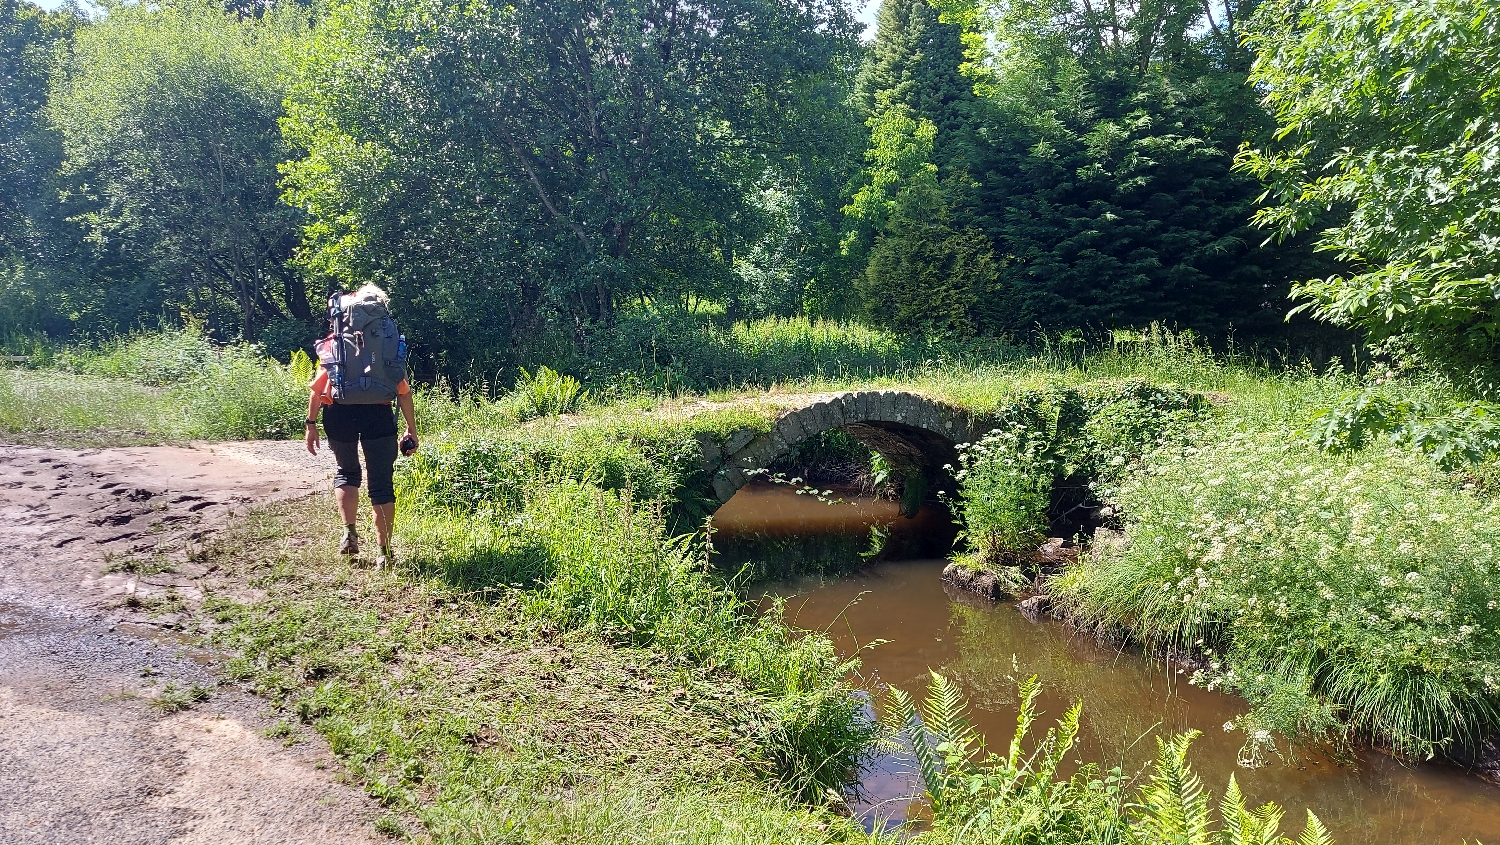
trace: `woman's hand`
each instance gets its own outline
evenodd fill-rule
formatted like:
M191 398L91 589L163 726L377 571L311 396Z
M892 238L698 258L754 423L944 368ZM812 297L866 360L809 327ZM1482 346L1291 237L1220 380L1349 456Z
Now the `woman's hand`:
M403 455L409 455L415 453L419 446L419 440L416 433L413 428L407 427L401 439L402 448L401 450ZM409 451L405 448L405 444L410 439L411 446Z
M317 455L320 443L320 439L317 426L314 424L308 424L305 430L305 445L309 454L313 455Z

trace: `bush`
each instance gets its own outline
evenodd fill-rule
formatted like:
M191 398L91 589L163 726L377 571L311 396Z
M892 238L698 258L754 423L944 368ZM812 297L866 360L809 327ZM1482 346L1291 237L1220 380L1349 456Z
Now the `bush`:
M1500 723L1500 589L1500 504L1454 488L1428 461L1409 451L1384 449L1349 455L1329 455L1280 432L1230 434L1195 447L1162 449L1121 486L1113 500L1127 516L1131 545L1121 554L1087 560L1052 582L1053 595L1089 624L1123 629L1148 644L1202 651L1208 666L1199 681L1241 691L1255 708L1241 727L1274 729L1288 735L1324 735L1342 725L1412 758L1473 746Z
M977 567L1014 566L1046 536L1050 515L1058 506L1064 494L1087 498L1099 482L1111 483L1139 456L1160 443L1184 441L1203 408L1202 398L1192 392L1129 381L1118 384L1024 392L995 412L1000 425L975 443L959 445L959 464L955 476L961 488L955 508L965 527L965 536L975 552L969 562Z

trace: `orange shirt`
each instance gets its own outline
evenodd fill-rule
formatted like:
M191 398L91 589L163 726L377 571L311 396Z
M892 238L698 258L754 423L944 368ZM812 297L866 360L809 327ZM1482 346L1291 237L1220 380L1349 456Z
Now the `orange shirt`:
M333 405L334 401L331 395L331 388L327 371L320 364L317 373L309 385L311 392L319 396L321 405ZM407 380L403 379L397 386L396 391L398 395L406 395L410 393L410 388Z

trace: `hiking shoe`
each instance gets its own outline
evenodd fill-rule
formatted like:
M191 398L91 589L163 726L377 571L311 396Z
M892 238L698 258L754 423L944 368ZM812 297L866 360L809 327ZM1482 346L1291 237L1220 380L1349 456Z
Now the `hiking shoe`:
M393 556L388 546L382 546L375 559L375 569L382 569L391 564L393 560Z
M355 531L346 531L339 549L339 553L343 555L350 556L358 554L358 540Z

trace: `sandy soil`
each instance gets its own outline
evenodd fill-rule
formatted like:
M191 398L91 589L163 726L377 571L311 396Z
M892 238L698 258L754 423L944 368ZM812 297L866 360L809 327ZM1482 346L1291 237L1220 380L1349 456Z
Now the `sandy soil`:
M304 732L292 746L265 736L274 723L263 702L226 684L190 710L169 714L150 704L166 688L216 687L216 656L195 647L190 615L162 609L194 603L211 571L191 560L192 548L232 514L274 499L303 496L326 487L332 459L308 457L297 442L85 450L3 447L0 456L0 701L0 843L271 843L378 842L370 823L380 809L360 791L337 780L335 762L319 739Z

